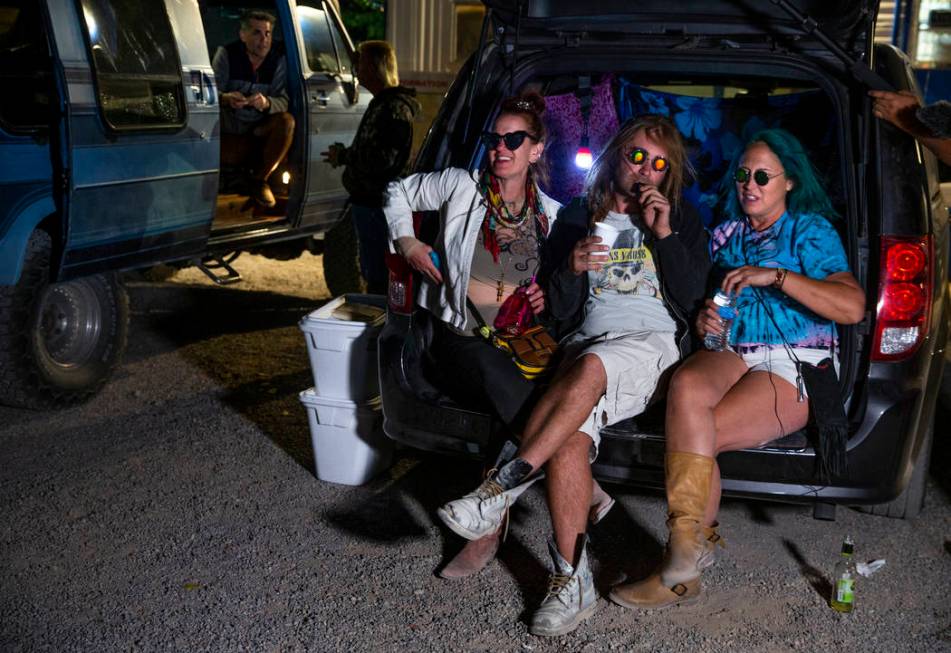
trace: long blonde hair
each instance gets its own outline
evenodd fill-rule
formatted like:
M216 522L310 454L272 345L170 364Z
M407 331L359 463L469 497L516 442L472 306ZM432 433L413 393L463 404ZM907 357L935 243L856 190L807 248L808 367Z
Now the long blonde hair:
M594 161L586 179L587 199L593 222L602 220L613 208L615 199L615 177L620 166L624 165L634 137L638 131L644 130L649 137L663 146L666 150L669 167L659 186L659 190L670 202L674 211L679 209L686 178L693 173L682 135L671 120L663 116L649 114L633 118L625 122Z

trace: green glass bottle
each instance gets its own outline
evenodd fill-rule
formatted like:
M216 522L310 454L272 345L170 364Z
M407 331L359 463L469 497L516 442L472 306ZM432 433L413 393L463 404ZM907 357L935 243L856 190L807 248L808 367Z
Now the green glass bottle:
M838 612L847 613L851 612L854 606L856 571L855 563L853 559L854 543L850 536L847 536L842 544L841 555L834 568L832 595L830 599L830 606Z

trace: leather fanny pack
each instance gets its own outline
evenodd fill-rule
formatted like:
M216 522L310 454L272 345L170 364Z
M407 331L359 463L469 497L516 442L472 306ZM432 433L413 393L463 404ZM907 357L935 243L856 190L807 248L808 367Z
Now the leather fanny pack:
M472 301L467 297L467 306L479 325L478 332L493 345L511 355L513 362L524 377L531 380L543 376L551 370L553 359L558 347L557 343L543 326L537 325L522 329L492 330L486 323Z

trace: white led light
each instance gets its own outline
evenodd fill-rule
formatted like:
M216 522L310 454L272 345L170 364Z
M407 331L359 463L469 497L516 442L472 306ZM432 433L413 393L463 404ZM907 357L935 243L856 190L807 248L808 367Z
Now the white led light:
M586 170L591 168L593 161L592 151L587 147L581 146L578 150L575 157L575 164L578 168Z
M912 348L918 340L919 332L919 327L887 327L882 330L880 349L880 353L888 355L898 354L906 351Z
M286 171L282 173L282 177L281 177L283 185L288 185L290 182L291 177L290 172Z

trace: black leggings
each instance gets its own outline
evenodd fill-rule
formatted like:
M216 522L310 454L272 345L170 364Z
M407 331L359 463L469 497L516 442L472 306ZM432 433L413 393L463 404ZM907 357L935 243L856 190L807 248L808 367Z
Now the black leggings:
M482 337L466 337L452 331L441 321L436 320L432 348L434 358L440 370L443 384L451 397L462 405L483 409L490 408L513 432L520 433L534 404L533 397L537 389L536 383L523 377L509 355L495 347Z

